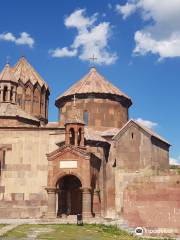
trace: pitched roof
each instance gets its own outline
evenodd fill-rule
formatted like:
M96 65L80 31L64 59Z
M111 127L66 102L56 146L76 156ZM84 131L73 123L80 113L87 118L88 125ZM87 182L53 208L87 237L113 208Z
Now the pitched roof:
M108 142L107 140L101 137L101 132L97 131L92 130L94 129L90 129L86 127L85 127L84 131L85 129L85 136L86 140L88 140L100 142Z
M108 143L109 142L105 139L101 137L101 132L97 131L92 130L94 129L90 129L86 127L84 129L84 135L86 140L94 141L99 142L104 142ZM61 143L65 142L65 134L64 134L61 140L55 143L57 144L57 145Z
M7 63L4 67L0 74L0 81L10 81L17 82L14 76L11 68L9 64Z
M107 130L106 130L102 132L101 131L101 136L105 137L106 136L114 136L118 133L120 129L118 128L112 128Z
M90 153L88 152L84 149L77 147L73 145L63 145L61 146L57 149L47 154L46 155L48 159L48 160L52 160L56 158L59 154L63 154L64 152L71 151L71 153L77 154L84 157L89 159L90 157Z
M133 124L139 127L151 136L152 136L161 141L169 145L171 145L168 142L156 133L143 125L136 121L131 119L131 120L128 121L119 131L113 138L115 140L119 138L117 137L119 137Z
M46 128L50 128L48 127L53 128L59 128L59 122L48 122L45 126Z
M8 103L0 103L0 117L19 117L25 119L31 120L37 122L38 122L40 121L36 118L27 113L23 110L16 104Z
M25 57L21 57L19 60L12 69L14 76L17 80L18 82L19 78L25 85L29 80L34 86L37 82L42 88L44 85L45 89L48 89L48 85L47 84L41 77L37 72L30 64L26 59Z
M76 94L76 96L79 94L98 93L96 94L109 94L118 96L123 97L129 100L131 106L131 100L127 95L122 92L111 83L104 78L103 76L98 73L95 67L92 67L87 75L86 75L80 80L73 85L64 93L55 100L59 102L59 101L68 96L72 96Z

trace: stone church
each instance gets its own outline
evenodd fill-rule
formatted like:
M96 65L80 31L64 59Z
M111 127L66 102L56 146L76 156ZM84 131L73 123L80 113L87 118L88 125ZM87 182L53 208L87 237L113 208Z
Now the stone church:
M48 105L50 90L47 84L23 56L13 67L7 63L0 74L0 218L55 218L82 213L84 218L102 217L109 218L117 218L121 216L124 210L124 191L126 187L135 177L169 171L169 143L154 132L133 120L129 119L128 111L133 102L129 97L99 74L95 67L91 68L87 74L56 99L55 104L59 112L58 122L48 122Z

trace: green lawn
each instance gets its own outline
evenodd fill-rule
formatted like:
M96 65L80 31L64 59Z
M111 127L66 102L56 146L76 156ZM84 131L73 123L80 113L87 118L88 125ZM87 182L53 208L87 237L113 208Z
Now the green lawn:
M0 229L5 226L7 225L5 224L0 224Z
M100 225L89 225L79 226L68 224L64 225L60 225L56 224L57 225L21 225L5 234L3 237L4 240L12 240L21 239L25 240L26 238L31 237L36 239L67 240L137 240L141 239L142 240L144 238L138 238L131 235L123 231L119 230L115 227ZM153 240L159 240L154 238L153 238Z

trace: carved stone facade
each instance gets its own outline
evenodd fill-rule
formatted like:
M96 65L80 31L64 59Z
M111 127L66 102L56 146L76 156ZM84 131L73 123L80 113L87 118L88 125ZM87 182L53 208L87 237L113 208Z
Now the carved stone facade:
M18 83L17 92L16 103L26 112L37 118L41 121L45 123L49 122L48 121L48 108L49 94L50 94L48 86L44 81L23 56L16 64L12 69L12 72L14 76Z
M120 129L128 120L128 108L120 103L110 99L96 98L97 97L92 98L82 99L76 94L76 104L78 108L82 110L81 115L82 113L82 118L87 112L87 119L88 117L86 124L88 124L88 127L100 131L104 131L108 129L114 128L118 128ZM59 110L60 120L60 125L63 126L67 118L71 117L71 109L73 101L69 101L64 104Z
M39 84L37 84L34 86L30 83L29 83L25 85L20 81L19 80L19 84L17 88L17 99L16 101L19 106L26 112L38 118L38 119L47 123L48 115L48 110L49 92L43 87L42 89Z
M7 64L0 75L1 96L0 109L0 218L38 218L42 217L53 218L82 213L85 218L100 217L118 218L123 216L133 224L136 218L131 218L124 209L125 205L131 212L135 211L127 202L127 198L132 194L127 188L139 177L143 179L147 176L165 175L170 177L169 172L169 143L155 133L134 121L128 119L128 109L132 103L130 98L115 87L97 72L93 67L88 74L58 98L55 103L60 112L60 117L56 123L47 123L49 90L47 85L29 64L25 58L21 58L12 69ZM135 194L131 202L134 202ZM3 88L6 83L7 89ZM172 188L177 187L172 184Z

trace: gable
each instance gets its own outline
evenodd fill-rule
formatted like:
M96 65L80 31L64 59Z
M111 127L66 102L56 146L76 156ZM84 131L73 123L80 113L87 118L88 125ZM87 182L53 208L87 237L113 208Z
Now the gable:
M65 145L52 152L48 154L47 155L48 160L50 161L54 160L58 158L59 159L80 159L78 158L88 159L90 158L90 154L85 150L78 147L73 146L69 145Z
M133 126L145 135L150 137L151 139L154 138L155 138L157 142L162 142L167 145L170 146L170 145L167 141L162 138L157 134L151 130L143 126L137 122L133 121L134 120L130 120L120 129L119 133L116 134L113 139L114 141L118 141L126 132L127 131Z
M137 124L130 120L114 137L113 140L118 141L124 136L127 134L131 134L132 135L131 137L133 138L134 136L133 135L136 133L137 135L137 132L145 134L145 135L150 137L150 134L145 131L139 126Z

